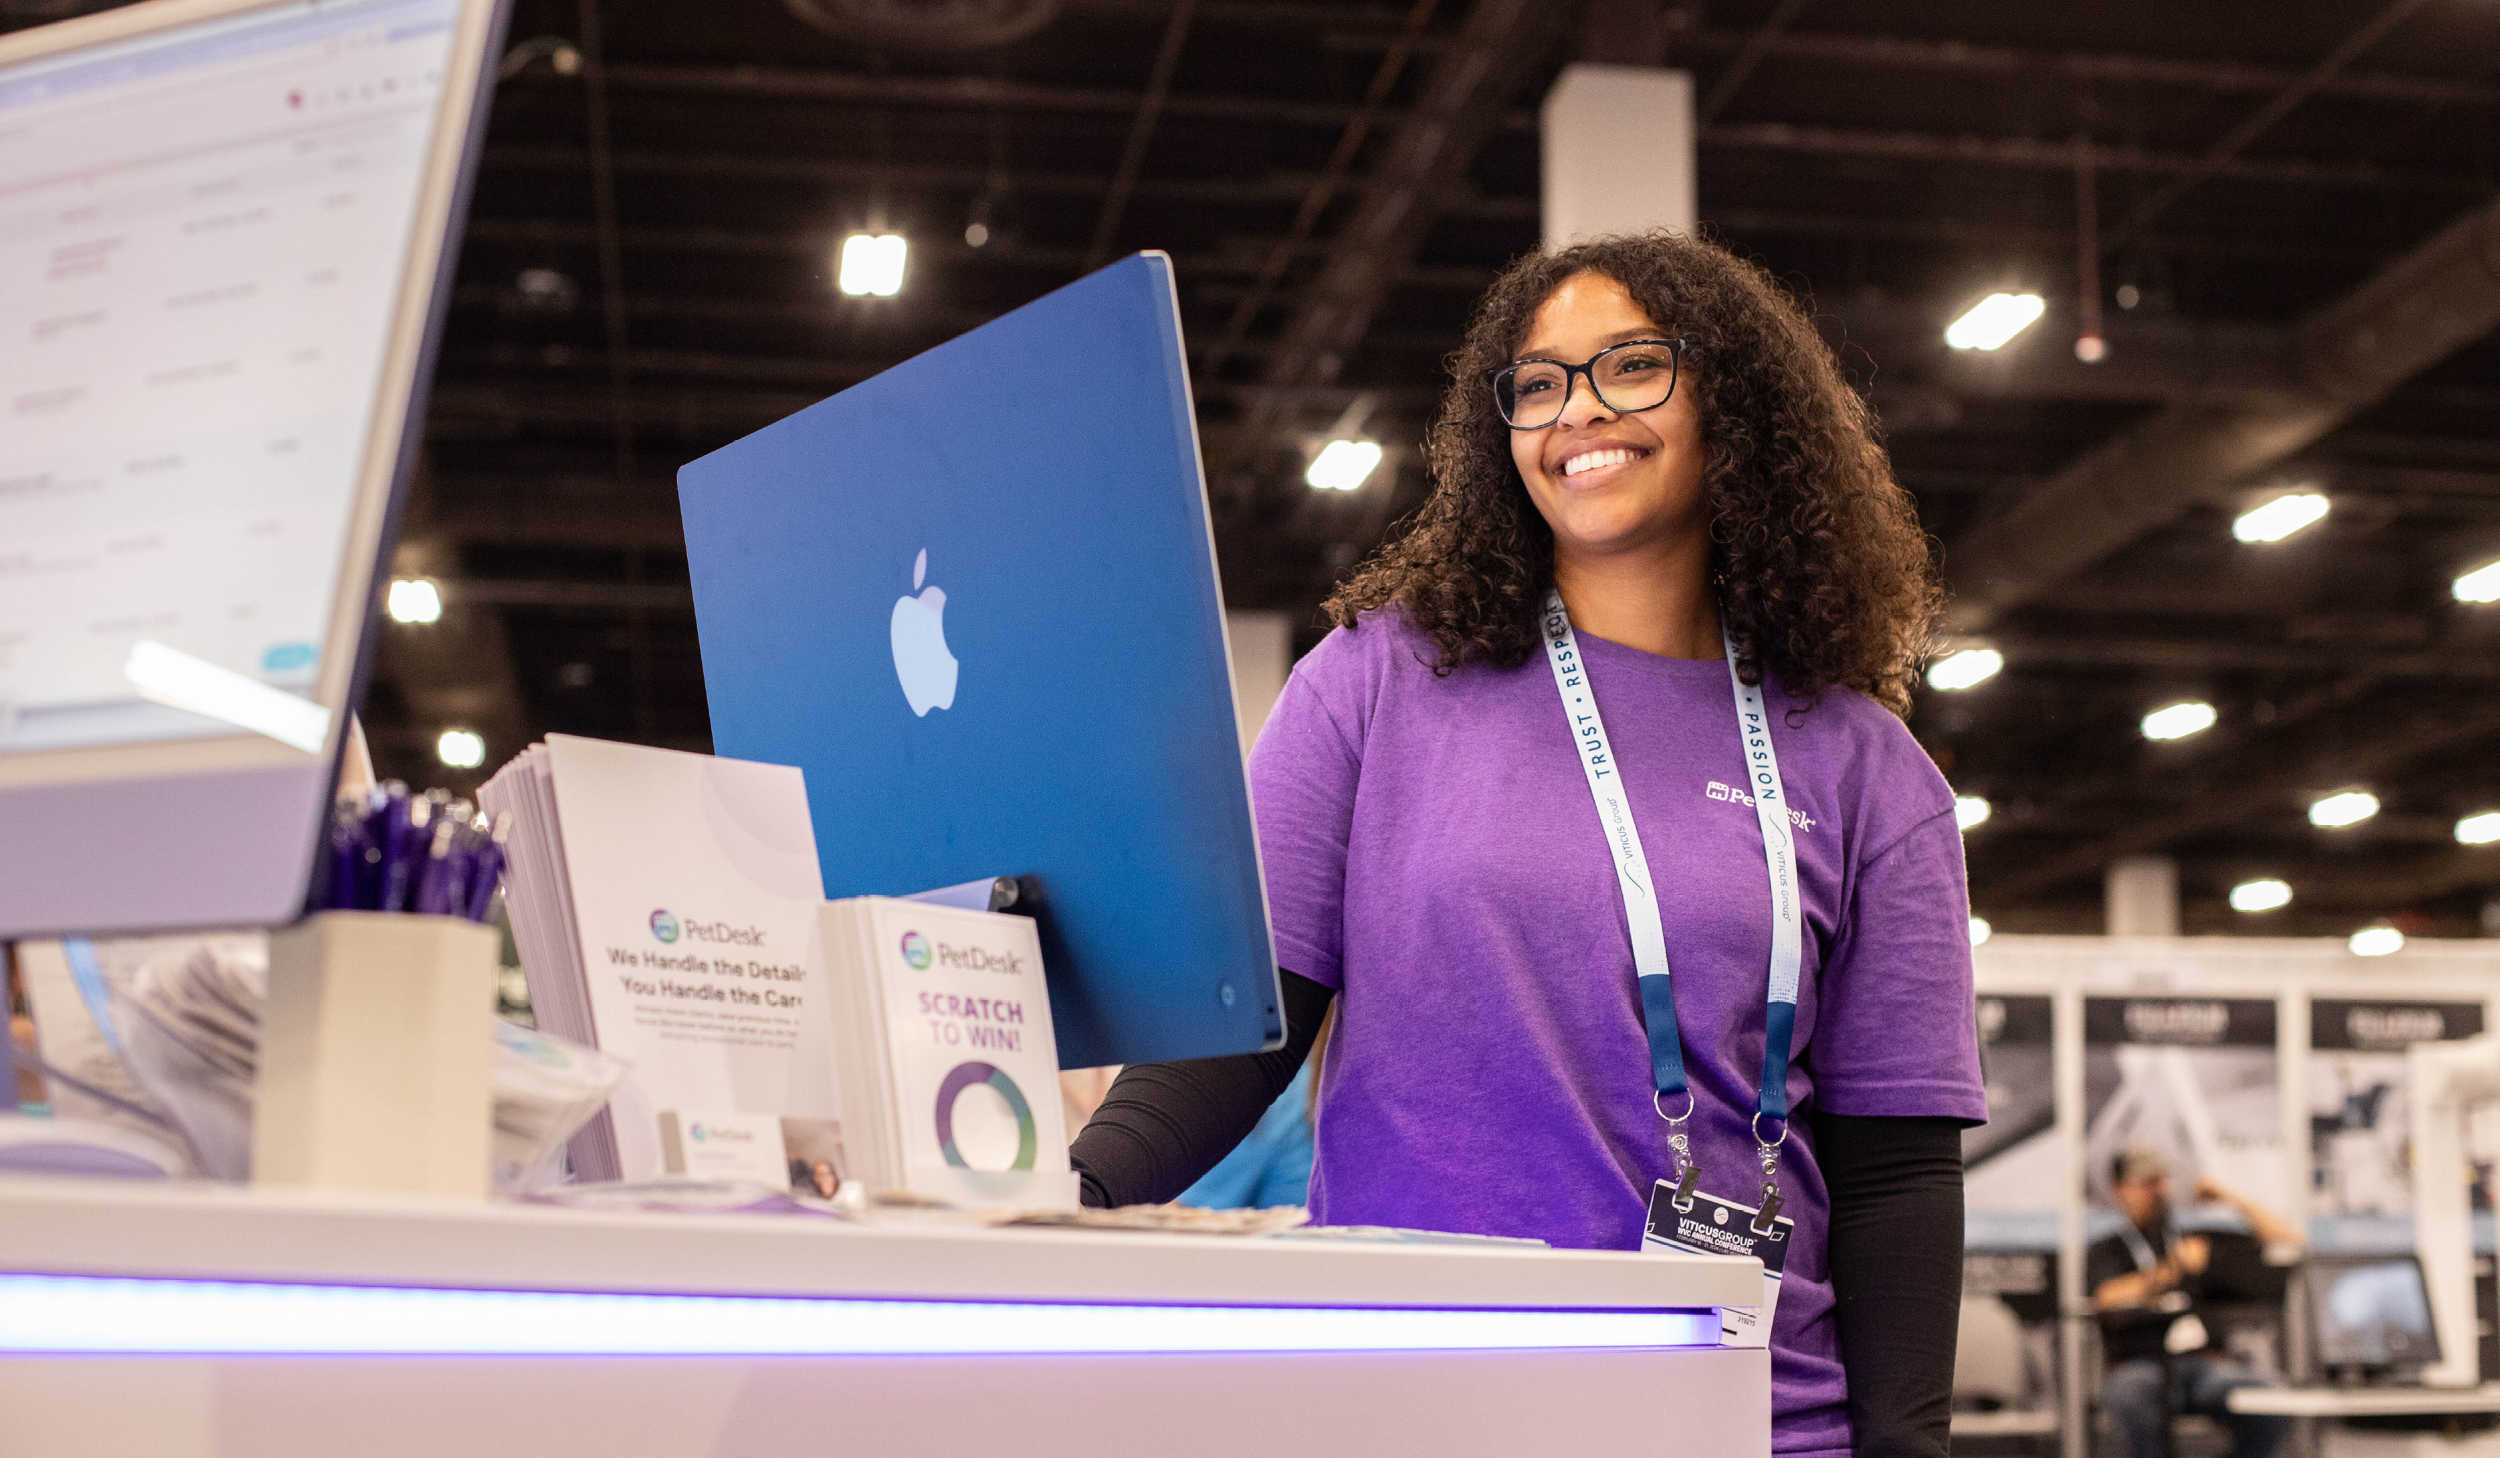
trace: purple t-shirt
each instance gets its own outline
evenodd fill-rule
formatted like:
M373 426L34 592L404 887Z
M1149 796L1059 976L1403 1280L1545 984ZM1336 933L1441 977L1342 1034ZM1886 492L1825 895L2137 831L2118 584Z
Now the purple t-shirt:
M1388 612L1332 634L1296 667L1250 757L1251 777L1280 965L1341 992L1321 1093L1312 1204L1316 1220L1537 1237L1562 1247L1637 1249L1651 1184L1667 1170L1666 1127L1651 1107L1650 1064L1623 904L1553 677L1541 654L1514 671L1472 664L1436 678L1431 642ZM1983 1120L1962 852L1949 787L1900 721L1865 697L1835 687L1811 710L1771 689L1775 744L1792 812L1806 920L1789 1098L1798 1111ZM1740 789L1744 766L1725 663L1658 657L1582 633L1578 639L1658 885L1695 1114L1690 1127L1705 1190L1751 1205L1759 1192L1759 1166L1748 1131L1762 1065L1770 926L1769 884L1755 810ZM1773 1328L1775 1450L1845 1455L1851 1444L1824 1249L1828 1197L1801 1117L1787 1145L1780 1180L1797 1231Z

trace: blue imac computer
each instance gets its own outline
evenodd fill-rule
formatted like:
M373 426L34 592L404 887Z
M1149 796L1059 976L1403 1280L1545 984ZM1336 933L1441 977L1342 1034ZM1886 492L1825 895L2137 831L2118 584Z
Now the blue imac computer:
M1231 688L1222 610L1169 258L1149 252L1118 263L683 468L680 487L716 752L804 769L827 895L907 894L998 875L1018 876L1039 923L1064 1068L1226 1054L1275 1046L1285 1031Z

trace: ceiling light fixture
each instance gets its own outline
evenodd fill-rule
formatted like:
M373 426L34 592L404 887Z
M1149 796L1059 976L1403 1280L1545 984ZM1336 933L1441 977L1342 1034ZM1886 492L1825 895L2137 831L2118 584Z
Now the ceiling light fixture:
M2217 723L2217 712L2211 704L2200 701L2187 701L2171 704L2146 714L2141 721L2141 731L2146 739L2158 741L2175 741L2202 732Z
M1334 439L1327 442L1313 459L1306 471L1306 481L1315 489L1348 492L1356 490L1371 476L1383 457L1383 448L1374 441L1354 439Z
M2467 603L2482 604L2500 601L2500 562L2495 562L2459 576L2453 582L2452 591L2456 600Z
M2454 838L2460 844L2477 846L2500 842L2500 811L2487 811L2466 816L2457 821L2454 828Z
M2280 909L2292 901L2292 890L2285 881L2273 878L2259 878L2239 883L2232 888L2228 897L2229 907L2238 912L2254 914Z
M2044 315L2045 301L2036 293L1999 292L1982 299L1948 327L1944 334L1949 347L1961 350L1993 351L2002 347Z
M465 769L480 767L485 757L485 746L482 737L473 731L462 729L449 729L438 737L437 748L438 759L446 766Z
M2325 828L2340 828L2364 822L2379 813L2380 801L2368 791L2352 790L2329 795L2313 802L2308 809L2308 817L2313 824Z
M394 621L404 624L430 624L438 621L442 614L442 601L437 584L427 578L403 578L391 581L387 592L386 611Z
M2369 957L2386 956L2401 950L2406 944L2405 934L2393 925L2379 923L2361 929L2353 933L2348 940L2348 948L2355 955Z
M1986 919L1972 914L1969 918L1969 931L1971 946L1976 947L1987 942L1993 934L1992 926Z
M2241 515L2233 523L2233 535L2238 541L2250 543L2269 543L2281 541L2324 518L2329 512L2329 500L2325 495L2314 492L2291 492L2278 495Z
M1955 796L1954 811L1957 827L1966 832L1988 821L1993 813L1992 805L1984 796Z
M2004 665L2003 655L1993 648L1971 648L1952 653L1930 667L1927 677L1930 687L1944 691L1966 690L1996 675Z
M847 237L839 254L838 287L847 296L895 297L902 285L908 253L908 243L901 235L860 233Z

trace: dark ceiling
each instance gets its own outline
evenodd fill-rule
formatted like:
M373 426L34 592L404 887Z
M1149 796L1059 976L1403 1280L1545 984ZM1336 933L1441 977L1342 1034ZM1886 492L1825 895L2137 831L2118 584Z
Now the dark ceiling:
M1139 247L1176 258L1230 603L1311 618L1317 601L1426 489L1413 449L1474 294L1539 235L1537 102L1569 60L1664 63L1696 73L1702 222L1805 296L1873 403L1959 597L1953 630L2005 652L2006 671L1971 692L1924 694L1912 724L1959 790L1996 807L1968 837L1975 907L2005 930L2098 930L2101 866L2128 852L2176 856L2187 930L2339 934L2383 915L2420 934L2477 935L2500 853L2453 843L2454 819L2500 800L2500 610L2453 603L2449 580L2500 553L2500 225L2490 210L2500 147L2500 7L2471 0L2045 6L1828 0L1348 0L518 0L399 565L445 582L444 622L389 631L365 714L386 772L439 783L432 738L452 723L484 731L492 765L549 729L705 749L707 722L672 478L680 464ZM1361 400L1396 469L1347 498L1304 486L1302 442ZM2048 317L2000 355L1954 356L1940 329L1980 292L2016 283L2047 295ZM871 224L910 236L911 276L897 299L844 299L830 279L838 239ZM2278 546L2234 542L2235 510L2294 482L2331 494L2329 519ZM2078 362L2079 201L2094 203L2108 359ZM2146 709L2191 696L2218 706L2218 727L2174 745L2140 737ZM2374 789L2385 811L2341 832L2311 827L2307 802L2353 784ZM2293 907L2254 918L2224 908L2231 883L2261 873L2291 882ZM9 25L88 7L75 0L0 0ZM1448 144L1421 170L1407 141L1434 127ZM986 19L1023 37L949 49Z

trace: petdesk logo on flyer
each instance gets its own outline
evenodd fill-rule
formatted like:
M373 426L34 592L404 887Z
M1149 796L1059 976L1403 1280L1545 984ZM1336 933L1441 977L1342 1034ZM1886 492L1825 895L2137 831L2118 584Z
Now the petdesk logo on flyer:
M673 944L678 940L680 933L679 923L671 913L664 909L656 909L650 914L649 925L653 936L662 944Z
M901 939L900 946L904 961L915 970L927 970L934 959L929 941L917 931L907 931Z

